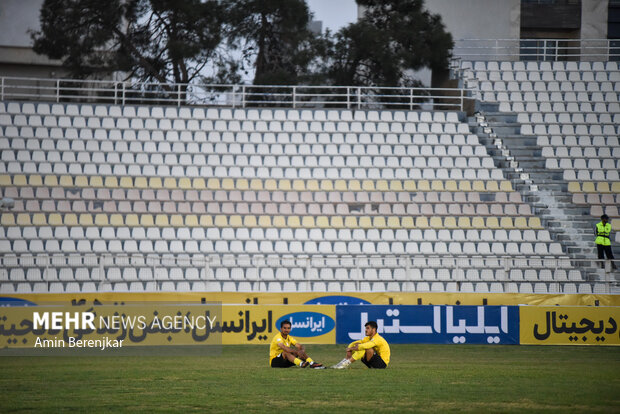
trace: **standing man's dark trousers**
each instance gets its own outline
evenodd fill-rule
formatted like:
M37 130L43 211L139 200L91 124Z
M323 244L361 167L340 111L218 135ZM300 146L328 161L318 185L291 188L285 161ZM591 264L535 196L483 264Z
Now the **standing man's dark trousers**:
M597 243L598 258L599 260L603 260L605 255L609 261L611 259L612 269L616 269L615 263L614 262L614 258L611 246L606 246L598 244ZM604 268L604 263L601 262L601 267Z

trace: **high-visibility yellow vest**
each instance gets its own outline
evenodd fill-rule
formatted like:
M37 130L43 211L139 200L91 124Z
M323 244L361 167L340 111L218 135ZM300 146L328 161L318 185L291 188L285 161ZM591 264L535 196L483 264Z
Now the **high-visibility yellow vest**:
M610 222L604 225L600 222L596 224L597 236L595 242L596 244L606 246L610 246L611 244L610 240L611 226Z

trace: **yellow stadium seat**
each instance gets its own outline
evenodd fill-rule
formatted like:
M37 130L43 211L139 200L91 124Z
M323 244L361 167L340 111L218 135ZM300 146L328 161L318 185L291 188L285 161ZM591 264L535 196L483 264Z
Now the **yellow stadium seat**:
M371 180L363 180L362 183L362 190L365 191L373 191L375 190L375 186L373 181Z
M387 227L385 217L381 216L377 216L373 217L373 226L376 228L385 228Z
M200 218L200 226L203 227L213 227L213 217L210 215L201 215Z
M43 184L42 177L39 175L30 175L29 178L29 185L32 186L42 186ZM88 185L88 183L86 183L85 187L89 186Z
M311 179L312 180L307 180L306 185L307 190L310 191L317 191L320 189L319 184L317 180Z
M291 189L291 181L288 179L280 179L278 183L278 188L282 191L290 191Z
M144 214L140 215L140 225L143 227L152 227L155 225L153 215L151 214Z
M529 227L533 229L543 229L543 227L542 225L539 217L530 217L529 220Z
M168 215L163 214L159 214L155 216L155 225L159 227L167 227L169 226L169 222Z
M396 192L401 191L403 190L402 181L400 180L390 180L389 187L390 187L390 191L394 191Z
M324 191L331 191L334 189L332 180L328 179L324 179L320 181L320 189Z
M108 216L107 214L99 213L95 215L95 217L94 222L96 226L107 226L109 225ZM151 220L151 226L152 224L152 218Z
M264 189L270 191L276 191L277 189L277 184L276 180L272 179L266 179L264 183Z
M436 191L444 191L444 186L442 181L440 180L433 180L431 184L431 190Z
M250 182L250 189L252 190L259 191L263 189L263 185L262 180L254 178Z
M263 228L267 228L272 227L271 218L271 216L263 215L259 217L258 223L259 227Z
M328 228L330 227L329 218L325 216L318 216L316 219L316 227L321 228Z
M31 225L31 218L29 213L18 213L16 219L16 224L20 226L27 226Z
M376 191L389 191L389 186L387 181L385 180L377 180L375 184L375 187Z
M507 192L512 192L514 191L512 185L510 181L506 181L504 180L500 182L500 191Z
M124 226L124 218L122 214L111 214L109 217L109 224L112 226Z
M407 216L401 218L401 226L402 228L411 229L415 228L415 223L413 217Z
M81 213L79 217L79 224L82 226L91 226L94 224L92 215L87 213Z
M583 182L582 189L583 192L586 193L594 193L596 192L595 185L593 182Z
M161 178L159 177L150 177L149 180L149 188L154 189L159 189L163 188L163 184Z
M134 180L134 186L135 188L144 189L148 188L148 181L146 177L135 177Z
M299 218L299 216L288 216L287 221L288 227L291 228L299 228L301 225Z
M470 222L470 218L468 217L459 217L458 220L458 229L469 229L472 227Z
M568 185L568 191L572 193L580 193L581 191L581 187L579 182L569 182Z
M419 191L430 191L430 185L428 181L429 180L419 180L417 183L417 187Z
M181 177L183 178L179 178L178 182L178 186L180 189L187 190L192 188L191 179L186 177Z
M140 225L139 218L137 214L127 214L125 217L125 225L129 227L136 227Z
M197 190L201 190L206 189L206 186L204 178L193 178L192 183L192 188Z
M185 226L188 227L198 227L198 218L196 215L190 214L185 216Z
M449 180L444 183L445 191L453 192L457 192L458 190L458 186L456 181L454 180Z
M244 226L248 228L254 228L258 226L256 216L252 215L246 215L245 217L244 215L243 222Z
M74 180L74 186L76 187L80 187L84 188L89 186L88 178L85 176L76 176Z
M26 176L21 174L20 174L13 176L13 185L16 186L27 186L28 184ZM64 176L62 177L68 177L69 179L72 177L68 176ZM70 186L73 186L72 181Z
M499 190L498 182L496 181L487 181L486 184L486 191L491 192L498 192Z
M130 177L124 176L120 178L119 186L122 188L132 188L133 186L133 181L132 177Z
M184 219L183 215L179 214L175 214L170 216L170 225L174 227L182 227L186 224L184 224Z
M467 180L462 180L458 182L458 185L459 191L465 192L469 192L472 190L471 186L471 182Z
M612 219L610 223L612 225L612 229L615 229L620 228L620 219Z
M302 222L301 224L303 228L314 228L315 226L315 221L313 216L303 216L302 218Z
M58 180L57 176L53 175L46 175L44 181L44 185L50 187L54 187L58 186ZM91 186L93 186L92 184L91 182Z
M347 228L357 228L358 224L357 222L357 218L353 216L346 216L344 220L344 227Z
M234 179L230 178L223 178L221 182L221 188L224 190L235 190L235 184Z
M63 222L62 217L60 214L56 213L49 214L48 221L49 225L54 226L59 226L63 225Z
M330 221L331 223L331 227L337 229L344 228L345 226L342 216L332 216Z
M77 226L78 224L78 219L76 214L72 213L67 213L69 214L65 214L63 220L64 225L69 226Z
M528 225L527 220L525 217L515 217L514 222L514 224L515 228L525 230L523 229L528 229Z
M305 189L305 182L302 180L297 179L293 181L293 190L296 191L304 191Z
M612 193L616 194L620 194L620 182L613 182L611 188ZM618 228L616 227L611 227L614 228Z
M599 194L604 193L606 194L611 192L611 190L608 182L598 182L596 185L597 191Z
M390 216L387 220L387 227L393 229L397 229L401 228L401 221L399 217L394 216Z
M447 229L457 229L458 227L456 218L454 217L448 216L450 217L445 217L444 220L443 227Z
M215 218L214 223L215 227L228 227L228 220L227 216L223 215L216 215Z
M417 189L416 182L412 180L405 180L403 186L404 190L407 191L417 191Z
M47 224L47 219L45 214L43 213L34 213L32 219L32 224L35 226L46 226Z
M500 227L499 221L497 217L488 217L486 221L486 228L491 229L499 229Z
M15 217L13 213L10 213L6 212L1 214L0 215L0 224L3 226L14 226L15 224Z
M432 217L431 217L429 222L430 228L437 229L442 229L443 227L443 225L441 217L434 216Z
M249 188L249 182L247 179L243 178L238 178L240 179L237 179L235 184L237 190L242 190L240 191L248 190Z
M473 217L471 223L472 221L472 228L479 229L485 229L486 227L485 221L484 218L480 217Z
M272 219L272 223L273 227L280 228L284 228L287 226L286 219L284 216L280 215L276 216L275 215Z
M511 217L502 217L500 223L501 228L504 229L513 229L514 227L513 221Z
M429 223L427 217L421 216L420 216L416 218L416 228L425 229L429 228Z
M116 177L112 176L106 176L105 179L104 183L106 188L117 188L118 186L118 181ZM61 186L62 185L63 177L61 177Z
M372 218L368 216L360 216L358 220L358 227L360 228L369 229L373 227Z
M207 189L214 190L219 190L220 188L220 182L218 178L209 178L207 182Z
M237 228L239 227L243 227L243 218L239 215L231 215L229 218L229 227L233 227Z
M348 190L347 182L345 180L339 179L340 180L336 180L334 184L334 189L338 191L344 192Z
M177 182L175 178L171 177L165 177L163 183L163 188L171 190L177 189Z
M348 181L348 187L349 191L361 191L361 186L360 181L356 179L353 179Z
M10 186L12 185L12 181L11 176L7 175L0 175L0 186ZM49 177L51 176L46 176L46 178Z
M102 188L103 186L103 181L102 177L98 176L91 176L89 179L89 186L93 188Z
M474 180L472 187L473 191L478 192L484 192L486 191L485 184L483 181L477 180L475 182Z

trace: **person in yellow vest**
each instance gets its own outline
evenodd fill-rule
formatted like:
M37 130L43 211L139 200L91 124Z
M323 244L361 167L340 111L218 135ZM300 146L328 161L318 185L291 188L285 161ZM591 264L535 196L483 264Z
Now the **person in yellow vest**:
M368 368L383 369L387 367L390 361L390 347L386 340L377 333L378 327L376 321L368 321L365 325L365 337L361 340L349 344L346 350L346 358L331 368L338 369L344 369L357 360L361 360Z
M271 367L276 368L286 368L297 365L302 368L309 367L315 369L325 369L323 365L314 361L307 354L304 346L290 335L292 325L290 321L285 320L280 323L280 331L273 339L270 346L270 358L269 362Z
M609 218L605 213L601 217L601 222L596 224L595 232L596 238L595 242L597 247L598 255L598 260L603 260L606 254L608 260L611 260L612 269L616 270L616 266L614 262L614 258L613 253L611 247L611 241L610 237L611 231L611 224L608 222ZM601 268L605 268L604 262L600 263Z

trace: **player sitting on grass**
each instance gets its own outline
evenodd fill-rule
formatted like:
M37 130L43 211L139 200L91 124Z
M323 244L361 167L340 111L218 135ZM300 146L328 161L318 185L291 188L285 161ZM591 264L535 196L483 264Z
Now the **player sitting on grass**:
M274 368L287 368L296 365L302 368L308 367L316 369L324 368L322 364L314 362L305 352L305 347L289 335L292 326L290 321L286 320L281 322L280 327L280 332L273 339L270 346L270 366Z
M385 369L390 362L390 349L386 340L377 333L377 323L374 321L370 321L365 324L365 337L361 340L350 343L346 350L346 358L331 367L337 369L345 369L352 363L360 359L368 368Z

